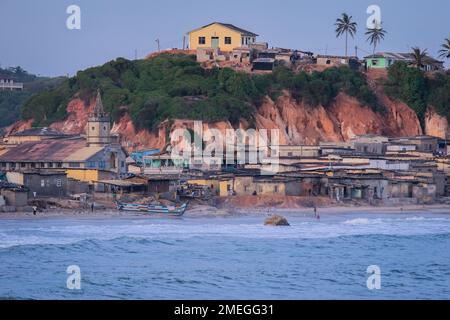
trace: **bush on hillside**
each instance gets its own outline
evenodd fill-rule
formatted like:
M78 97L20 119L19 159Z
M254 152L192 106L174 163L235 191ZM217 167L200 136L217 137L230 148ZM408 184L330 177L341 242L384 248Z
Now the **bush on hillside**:
M137 128L154 130L161 121L178 118L211 121L229 120L233 124L237 124L240 119L245 119L254 126L254 113L266 95L276 98L285 89L289 90L295 98L315 106L320 105L328 106L340 91L345 92L377 110L381 110L375 96L369 89L363 75L348 68L332 68L320 73L307 74L303 73L296 74L284 66L277 66L272 74L252 75L227 68L221 69L204 69L195 60L195 56L162 54L151 59L131 61L121 58L93 68L78 72L76 76L67 80L55 89L43 92L30 98L21 110L24 119L34 118L36 125L48 124L50 121L61 120L65 117L65 106L70 99L77 96L87 102L93 98L97 89L101 88L105 108L112 114L113 120L118 120L127 109Z

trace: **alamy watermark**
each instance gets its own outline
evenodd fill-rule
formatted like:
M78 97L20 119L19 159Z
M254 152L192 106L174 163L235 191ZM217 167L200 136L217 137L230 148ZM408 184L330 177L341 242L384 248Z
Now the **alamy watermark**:
M66 24L67 29L72 30L80 30L81 28L81 8L77 5L71 5L67 7L66 12L66 13L70 15L67 17Z
M203 163L207 165L261 165L261 174L271 174L279 172L279 130L256 129L226 129L224 132L214 128L209 128L203 131L203 123L200 121L194 121L194 126L193 130L183 128L175 129L172 133L170 137L172 147L171 154L171 158L174 163L182 161L191 167L195 164L199 163Z
M81 270L79 266L77 265L71 265L67 267L66 272L68 275L66 283L67 289L72 290L81 290Z
M381 288L381 268L377 265L369 265L366 271L369 275L369 276L366 282L367 288L370 290L375 290L373 289L380 290Z
M367 9L366 13L370 15L367 20L366 25L367 29L381 29L382 22L381 17L381 10L380 6L376 5L370 5Z

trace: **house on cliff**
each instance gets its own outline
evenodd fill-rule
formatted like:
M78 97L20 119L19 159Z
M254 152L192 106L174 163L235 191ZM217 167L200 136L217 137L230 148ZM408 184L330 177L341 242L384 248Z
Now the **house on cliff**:
M368 69L386 69L393 65L394 63L399 62L404 62L410 64L414 61L412 53L397 53L385 52L382 52L371 55L364 58L366 67ZM420 68L424 71L435 71L444 70L444 62L437 60L432 57L427 55L423 61L423 66Z
M218 22L214 22L209 24L188 32L189 38L189 50L196 50L200 48L205 48L218 49L222 51L232 52L234 48L241 47L248 47L256 42L257 34L252 32L235 26L231 24Z

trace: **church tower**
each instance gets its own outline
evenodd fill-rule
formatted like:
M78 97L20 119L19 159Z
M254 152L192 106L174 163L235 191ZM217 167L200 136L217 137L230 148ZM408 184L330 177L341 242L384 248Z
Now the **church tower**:
M92 114L90 114L87 125L87 142L88 146L95 146L99 147L107 145L111 143L110 132L110 123L109 114L105 113L102 102L101 97L100 90L98 90L96 100L95 106Z

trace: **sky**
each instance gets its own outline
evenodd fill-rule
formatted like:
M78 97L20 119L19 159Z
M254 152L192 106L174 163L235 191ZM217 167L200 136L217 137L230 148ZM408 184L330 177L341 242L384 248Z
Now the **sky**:
M345 11L358 23L358 34L349 41L349 53L354 54L357 45L360 58L373 52L364 34L368 16L367 9L371 4L380 6L383 26L389 33L376 51L410 52L412 45L425 49L435 57L444 39L450 37L450 0L430 0L426 2L417 0L279 0L275 1L255 0L71 0L0 0L0 67L20 66L29 72L45 76L74 75L77 71L101 64L118 57L130 59L141 58L157 50L156 39L160 39L161 49L182 47L183 38L188 31L215 21L230 23L259 34L258 41L268 42L270 47L283 47L303 50L321 54L345 54L345 38L335 38L334 22ZM66 11L69 5L78 5L81 10L81 30L69 30L66 25L69 15Z

